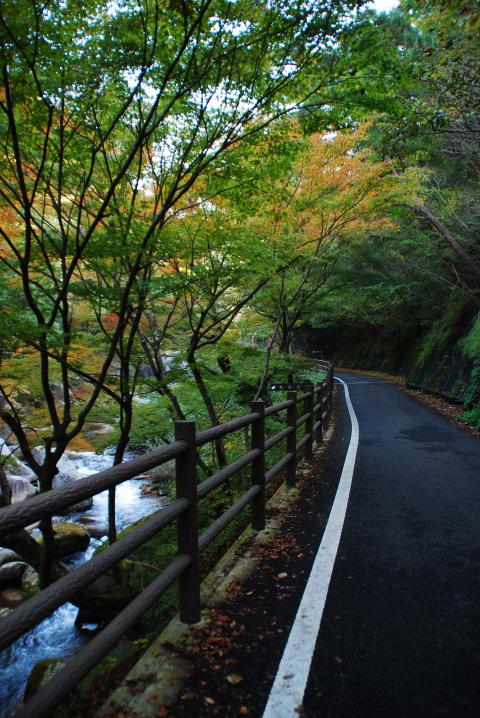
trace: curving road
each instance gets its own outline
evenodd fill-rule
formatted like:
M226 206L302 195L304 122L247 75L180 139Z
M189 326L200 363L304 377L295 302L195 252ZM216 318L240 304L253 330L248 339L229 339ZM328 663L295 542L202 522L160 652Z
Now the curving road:
M438 716L480 716L480 442L396 388L394 384L351 373L337 373L347 385L358 422L360 438L347 512L304 697L305 718L408 718Z
M321 459L303 463L295 501L288 503L288 491L283 496L281 530L264 536L264 541L248 543L248 574L239 582L229 577L231 592L208 612L203 627L196 627L190 643L179 646L181 659L193 668L185 678L179 700L167 711L172 718L222 718L245 715L255 718L478 718L480 712L480 441L398 389L395 384L347 372L338 375L346 383L351 402L346 401L344 387L339 386L333 439L323 446ZM143 667L121 693L121 714L154 718L164 711L153 684L140 702L149 672L159 659L154 651L149 669ZM350 429L358 423L359 434Z

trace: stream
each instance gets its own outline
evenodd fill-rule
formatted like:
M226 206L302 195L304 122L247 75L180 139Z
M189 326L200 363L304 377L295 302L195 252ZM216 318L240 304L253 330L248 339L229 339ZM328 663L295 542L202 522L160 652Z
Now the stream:
M69 658L88 640L74 625L78 608L67 602L45 620L22 637L6 650L0 653L0 715L8 715L17 703L22 701L27 679L34 665L40 660L47 658ZM141 494L145 482L144 478L129 480L118 486L116 492L116 512L117 530L122 530L136 521L158 510L166 501L160 497ZM67 480L75 480L110 467L113 460L111 453L77 452L72 451L63 457L59 465L61 483ZM89 523L104 526L107 522L107 510L108 492L106 491L94 497L92 508L79 513L59 518L58 521L67 521L76 522L89 528ZM107 538L97 539L93 538L86 552L76 554L64 562L69 566L79 565L92 556L94 550ZM20 491L21 480L13 476L13 485L17 482ZM28 469L21 467L26 479L28 474ZM133 455L126 455L125 460L131 459Z

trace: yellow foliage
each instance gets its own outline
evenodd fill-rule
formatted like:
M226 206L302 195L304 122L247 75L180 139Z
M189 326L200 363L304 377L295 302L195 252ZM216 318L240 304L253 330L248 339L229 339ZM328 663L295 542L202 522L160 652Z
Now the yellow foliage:
M375 159L365 141L371 124L365 123L353 131L312 135L305 151L301 154L290 177L276 181L272 187L271 200L264 214L252 219L252 227L281 249L317 253L320 245L329 246L334 242L351 240L366 232L372 232L395 227L392 210L397 205L411 202L419 191L422 178L421 171L412 168L402 175L397 174L392 163Z
M74 451L86 451L91 452L96 450L91 443L86 439L79 434L70 441L68 446L69 450Z

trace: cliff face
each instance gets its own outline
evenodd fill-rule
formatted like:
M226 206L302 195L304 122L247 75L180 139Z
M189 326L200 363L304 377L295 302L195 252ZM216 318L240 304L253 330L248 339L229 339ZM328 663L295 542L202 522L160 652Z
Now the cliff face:
M325 358L332 358L337 366L380 371L404 375L409 384L434 392L464 404L469 411L476 407L480 418L480 315L471 311L451 310L427 327L393 328L389 326L355 325L341 324L318 329L308 326L301 327L297 339L297 348L307 351L320 351Z

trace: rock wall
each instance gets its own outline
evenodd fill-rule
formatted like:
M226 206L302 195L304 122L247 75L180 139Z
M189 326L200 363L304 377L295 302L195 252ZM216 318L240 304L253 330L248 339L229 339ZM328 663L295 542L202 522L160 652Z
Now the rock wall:
M307 352L319 352L323 358L332 359L336 366L380 371L404 375L408 383L468 405L477 404L480 398L479 389L480 357L464 352L465 339L471 331L477 313L470 311L449 312L428 327L407 327L403 330L387 326L355 325L342 324L318 329L308 326L302 327L297 334L296 347Z

